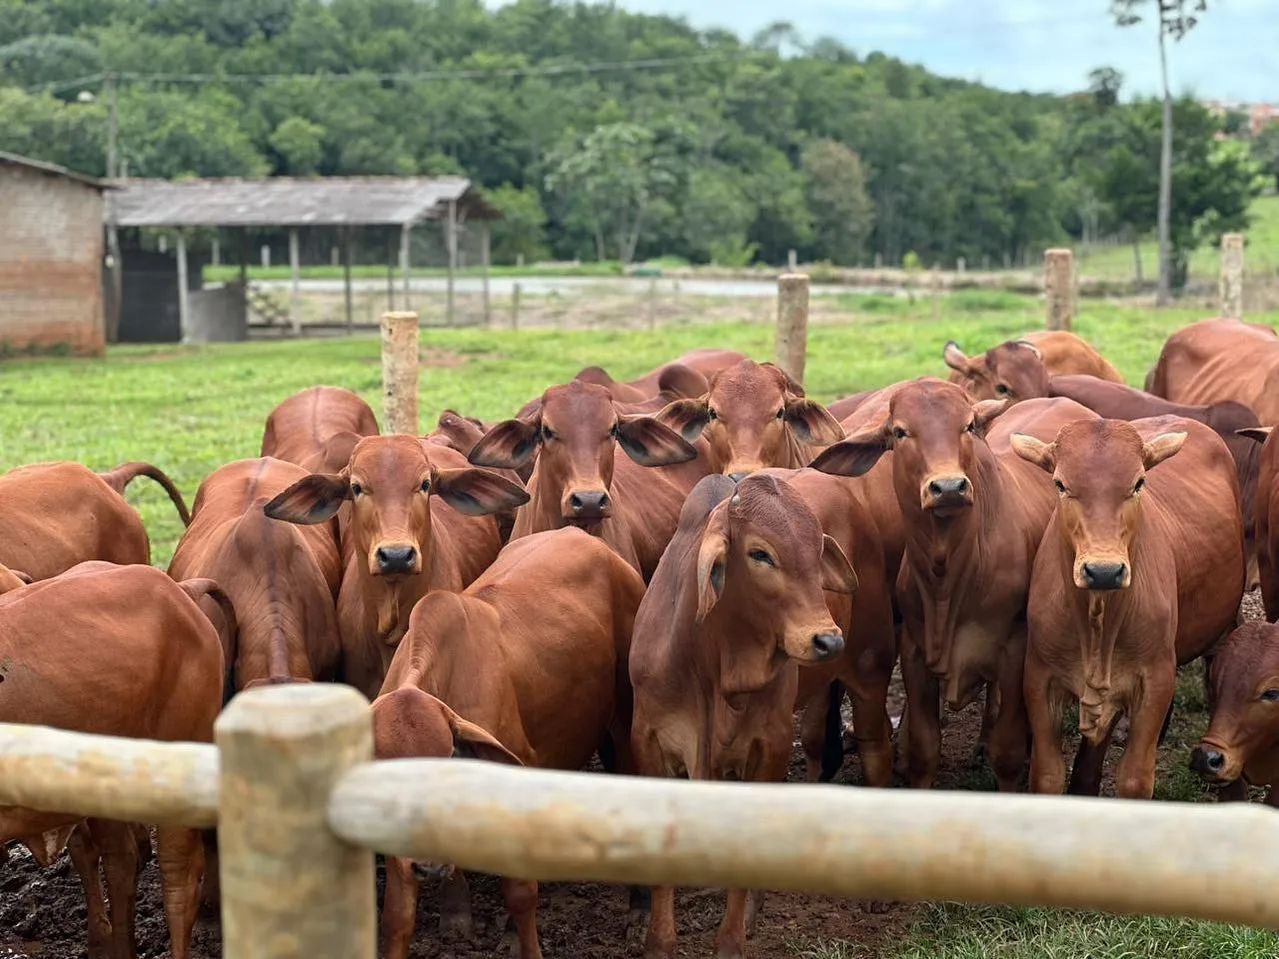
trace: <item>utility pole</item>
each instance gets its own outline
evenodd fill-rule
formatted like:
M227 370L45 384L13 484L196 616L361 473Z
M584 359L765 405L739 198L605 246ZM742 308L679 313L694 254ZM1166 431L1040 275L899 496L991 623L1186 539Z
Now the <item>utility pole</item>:
M106 228L107 251L110 261L111 300L106 317L106 341L118 342L122 311L122 262L114 206L108 198L107 208L109 212ZM108 101L108 120L106 166L106 178L113 182L118 176L118 121L116 76L108 72L105 76L105 89Z

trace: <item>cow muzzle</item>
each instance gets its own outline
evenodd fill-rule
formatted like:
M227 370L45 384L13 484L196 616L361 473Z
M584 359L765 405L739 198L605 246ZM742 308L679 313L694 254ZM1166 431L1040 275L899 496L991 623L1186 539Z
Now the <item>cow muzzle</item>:
M787 635L785 645L786 654L799 662L814 663L830 661L843 653L846 641L838 627L832 623L827 625L794 631Z
M965 508L971 506L973 502L972 485L966 476L962 474L932 476L921 485L921 505L924 510L935 511L945 511Z
M379 545L373 551L372 571L374 575L415 575L422 571L421 553L414 544L390 542Z
M1230 750L1204 741L1198 744L1192 752L1189 763L1190 768L1208 781L1215 783L1224 783L1233 781L1238 778L1241 772L1241 765L1233 756Z
M608 518L612 515L613 504L606 489L577 489L567 493L562 504L562 517L571 524L592 524Z
M1111 591L1127 588L1131 582L1131 569L1127 562L1119 559L1085 559L1079 563L1075 573L1075 582L1077 587L1094 591Z
M742 461L738 460L731 463L723 472L735 483L739 483L748 476L765 468L763 464L757 461Z

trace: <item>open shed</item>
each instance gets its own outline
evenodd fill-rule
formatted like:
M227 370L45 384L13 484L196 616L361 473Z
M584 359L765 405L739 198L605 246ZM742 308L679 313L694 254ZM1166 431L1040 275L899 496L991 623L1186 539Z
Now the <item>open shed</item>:
M413 228L430 221L441 223L447 254L447 320L453 322L458 227L463 222L476 219L481 225L481 266L486 292L488 283L489 241L487 221L499 216L469 179L458 177L354 177L330 178L206 179L179 181L137 179L118 181L121 188L110 193L107 206L108 235L122 227L176 231L176 248L179 324L182 340L192 339L204 326L192 312L186 231L195 228L288 229L292 280L290 318L295 334L301 331L298 305L300 276L298 230L311 227L336 227L341 238L347 326L352 327L351 240L354 230L371 227L400 229L399 263L405 307L410 306L410 241ZM241 287L247 289L247 248L240 244ZM241 329L245 326L241 296Z

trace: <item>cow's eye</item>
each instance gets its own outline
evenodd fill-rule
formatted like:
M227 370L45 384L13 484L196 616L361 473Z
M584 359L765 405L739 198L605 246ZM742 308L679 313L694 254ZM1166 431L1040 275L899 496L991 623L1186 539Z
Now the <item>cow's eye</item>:
M430 481L431 480L427 479L422 481L419 488L422 493L428 493L430 489Z
M1132 493L1134 496L1140 494L1145 487L1146 481L1144 477L1138 479L1133 488Z
M754 549L749 551L748 555L751 560L757 563L775 568L775 563L772 557L767 551L760 549Z
M364 494L364 489L362 485L358 483L352 483L350 486L350 490L353 497L358 497Z
M1007 385L1002 383L996 385L995 390L998 395L1003 396L1007 396L1011 395L1011 391Z
M712 408L708 408L706 413L707 419L712 421L718 419L718 414L716 410Z
M548 426L543 425L541 432L542 438L547 441L554 440L557 434Z
M1261 695L1260 700L1267 702L1279 702L1279 689L1266 689Z
M785 410L786 409L782 408L777 411L776 415L776 419L780 420L784 419L785 414Z
M976 422L976 421L970 421L965 428L965 432L971 434L975 434L979 431Z
M615 423L611 428L608 435L612 438L616 438L619 434L619 426Z
M892 434L895 439L900 440L905 439L909 434L905 428L899 426L893 428Z
M1064 482L1059 479L1054 479L1054 484L1059 494L1066 495L1068 490Z

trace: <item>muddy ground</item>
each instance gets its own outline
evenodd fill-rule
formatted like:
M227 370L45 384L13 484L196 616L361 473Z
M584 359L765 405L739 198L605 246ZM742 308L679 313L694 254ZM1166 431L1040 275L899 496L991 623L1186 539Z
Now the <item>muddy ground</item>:
M0 868L0 959L74 959L85 956L85 907L78 879L66 856L49 869L41 869L24 849L14 848L8 864ZM750 951L759 958L801 955L808 944L842 939L858 944L866 955L878 955L878 946L902 933L914 917L912 904L870 904L818 896L769 894ZM627 892L622 888L576 883L547 883L540 888L539 925L545 955L565 959L614 959L635 954L627 944ZM412 954L415 959L475 959L508 955L504 940L506 919L495 879L477 876L472 880L475 929L472 939L443 941L436 935L436 890L426 883L419 904L418 931ZM993 788L993 779L984 768L974 767L972 758L980 723L979 702L945 719L940 787L945 788ZM681 956L707 956L724 905L722 892L684 889L676 899ZM161 908L159 875L152 861L142 875L139 894L137 939L141 959L168 955L167 932ZM210 911L202 914L195 933L193 959L215 959L221 954L218 917ZM836 782L854 784L861 782L860 762L851 755ZM1244 598L1245 617L1260 618L1260 603L1255 594ZM790 779L803 780L802 758L797 748ZM889 710L894 716L901 712L900 686L896 686ZM1161 777L1167 764L1185 759L1161 754Z

